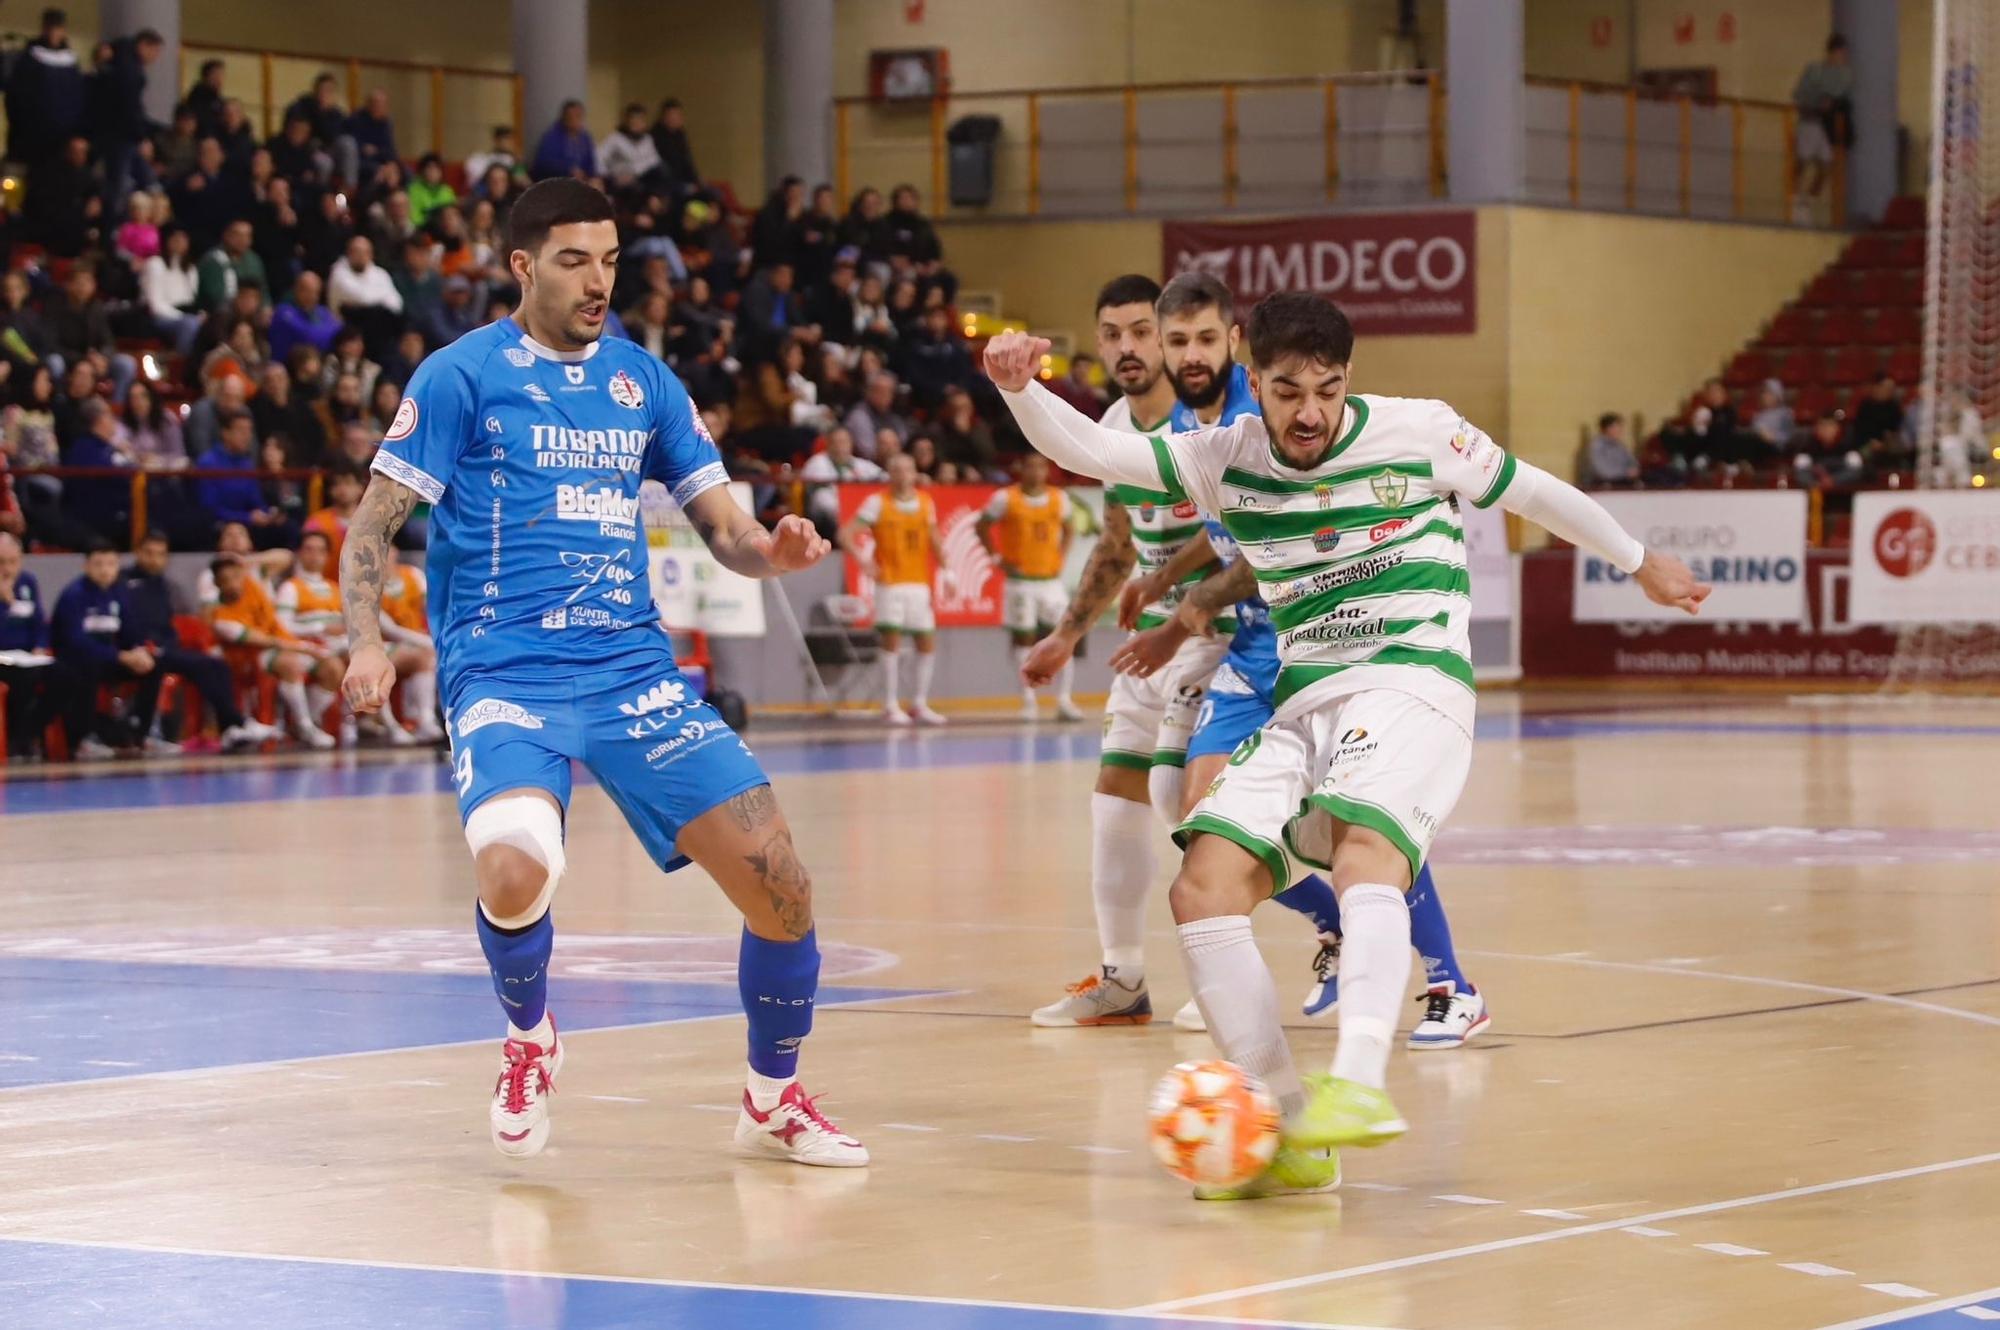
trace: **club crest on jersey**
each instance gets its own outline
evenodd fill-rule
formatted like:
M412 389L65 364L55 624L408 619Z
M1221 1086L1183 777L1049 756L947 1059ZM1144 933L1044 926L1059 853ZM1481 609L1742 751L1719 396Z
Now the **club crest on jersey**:
M385 441L395 441L408 437L413 431L418 421L419 410L414 400L407 396L401 399L399 407L390 427L384 437Z
M527 368L533 365L536 358L532 352L524 348L516 347L511 347L506 349L504 353L507 360L517 368Z
M575 385L584 383L586 374L584 367L579 364L565 364L564 369L566 381L570 384Z
M1338 530L1333 528L1321 528L1313 533L1311 539L1315 551L1325 553L1333 551L1338 544L1340 536Z
M1408 480L1406 476L1394 474L1386 474L1375 477L1371 480L1371 489L1378 503L1386 507L1394 508L1402 506L1407 496Z
M1314 486L1314 493L1317 505L1322 510L1331 509L1333 501L1333 491L1330 485L1322 483Z
M644 393L637 381L621 369L612 378L608 386L609 395L614 402L624 407L635 409L642 407L644 402Z

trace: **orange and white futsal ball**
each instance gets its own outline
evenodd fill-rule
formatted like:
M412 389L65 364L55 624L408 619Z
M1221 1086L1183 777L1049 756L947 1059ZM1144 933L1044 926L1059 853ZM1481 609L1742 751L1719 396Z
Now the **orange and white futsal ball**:
M1278 1109L1263 1081L1233 1064L1220 1060L1179 1063L1156 1085L1147 1114L1151 1152L1170 1173L1187 1182L1208 1187L1235 1187L1262 1173L1271 1162L1278 1146Z

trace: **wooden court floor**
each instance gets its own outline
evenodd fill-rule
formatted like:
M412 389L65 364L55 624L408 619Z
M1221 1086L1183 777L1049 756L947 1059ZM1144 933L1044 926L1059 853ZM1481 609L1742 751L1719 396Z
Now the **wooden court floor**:
M961 723L937 734L885 736L851 723L813 736L754 735L816 876L827 985L804 1077L876 1157L865 1173L738 1162L725 1153L741 1071L732 914L697 869L663 879L595 787L578 789L560 897L553 1006L570 1045L547 1154L510 1162L486 1143L495 1014L469 925L470 875L442 766L356 759L215 763L77 779L15 772L0 792L0 1326L572 1326L1109 1327L1211 1323L1379 1327L1971 1327L2000 1315L2000 701L1510 695L1485 697L1473 777L1433 860L1463 960L1495 1013L1490 1030L1463 1051L1396 1054L1390 1086L1414 1129L1387 1149L1349 1153L1339 1196L1198 1205L1145 1156L1141 1106L1155 1077L1209 1045L1164 1021L1187 994L1161 890L1147 944L1159 1022L1148 1028L1036 1031L1024 1016L1095 962L1086 875L1095 729ZM1296 917L1271 908L1258 930L1287 1000L1304 995L1312 940ZM1330 1057L1335 1031L1292 1013L1292 1043L1308 1067Z

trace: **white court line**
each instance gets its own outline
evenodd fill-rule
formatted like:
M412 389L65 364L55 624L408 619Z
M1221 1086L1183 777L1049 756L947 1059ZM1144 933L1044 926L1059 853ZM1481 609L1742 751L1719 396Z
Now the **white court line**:
M1944 1298L1922 1306L1901 1308L1892 1311L1821 1327L1818 1330L1870 1330L1874 1327L1904 1323L1912 1319L1932 1312L1962 1309L1971 1304L1984 1302L2000 1296L2000 1286L1978 1292Z
M1855 1272L1814 1262L1799 1262L1797 1263L1781 1263L1781 1268L1816 1277L1851 1277Z
M310 1255L292 1255L9 1234L0 1236L0 1247L9 1242L81 1249L274 1262L292 1262L337 1267L494 1276L513 1279L562 1280L595 1283L791 1295L940 1306L957 1306L1166 1320L1189 1321L1280 1330L1390 1330L1386 1327L1345 1324L1195 1315L1175 1316L1064 1304L1050 1304L770 1285L545 1271L526 1271L484 1266L435 1264Z
M1966 1306L1958 1309L1960 1315L1977 1321L1988 1322L2000 1322L2000 1312L1992 1309L1979 1306Z
M1587 967L1701 978L1790 990L1901 1007L1999 1028L2000 1017L1887 994L1770 977L1694 969L1687 966L1588 959L1576 957L1461 949L1466 954L1496 959L1526 961L1549 961Z
M1648 1238L1672 1237L1676 1235L1671 1231L1639 1224L1623 1225L1621 1231Z
M2000 1151L1897 1170L1718 1201L1626 1218L1541 1232L1458 1247L1139 1306L1129 1310L1135 1314L1174 1311L1325 1284L1393 1270L1421 1266L1609 1231L1633 1228L1685 1217L1711 1214L2000 1162Z
M1520 1212L1530 1216L1563 1221L1580 1221L1586 1219L1585 1215L1570 1211L1559 1209L1527 1209Z
M887 1122L879 1124L883 1129L920 1133L940 1133L943 1129L939 1127L926 1125L895 1122Z
M237 1074L305 1066L342 1060L489 1045L497 1041L492 1037L478 1038L209 1066L20 1085L0 1085L0 1098L37 1090L62 1091L129 1084L136 1081L194 1079L211 1075ZM572 1031L568 1038L743 1019L740 1011L596 1027ZM927 990L896 996L828 1002L817 1009L831 1013L847 1008L906 1002L922 999L968 996L970 990Z
M1034 1137L991 1133L976 1134L975 1139L1002 1143L1031 1143L1038 1139Z
M1708 1251L1716 1254L1733 1257L1745 1257L1766 1256L1770 1254L1767 1250L1721 1242L1694 1244L1697 1249Z
M1430 1199L1456 1204L1470 1206L1494 1206L1503 1205L1504 1201L1463 1194L1439 1194Z
M1887 1295L1906 1299L1933 1298L1938 1296L1931 1291L1896 1282L1863 1284L1866 1289Z

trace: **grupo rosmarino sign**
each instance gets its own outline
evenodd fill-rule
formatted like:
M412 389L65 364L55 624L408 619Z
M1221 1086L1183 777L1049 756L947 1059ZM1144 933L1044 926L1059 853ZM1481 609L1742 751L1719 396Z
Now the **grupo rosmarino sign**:
M1191 268L1211 272L1232 287L1242 318L1261 297L1279 291L1307 291L1327 297L1342 307L1359 335L1467 334L1476 330L1477 229L1475 212L1459 210L1314 216L1255 222L1166 222L1163 226L1163 269L1170 277Z

